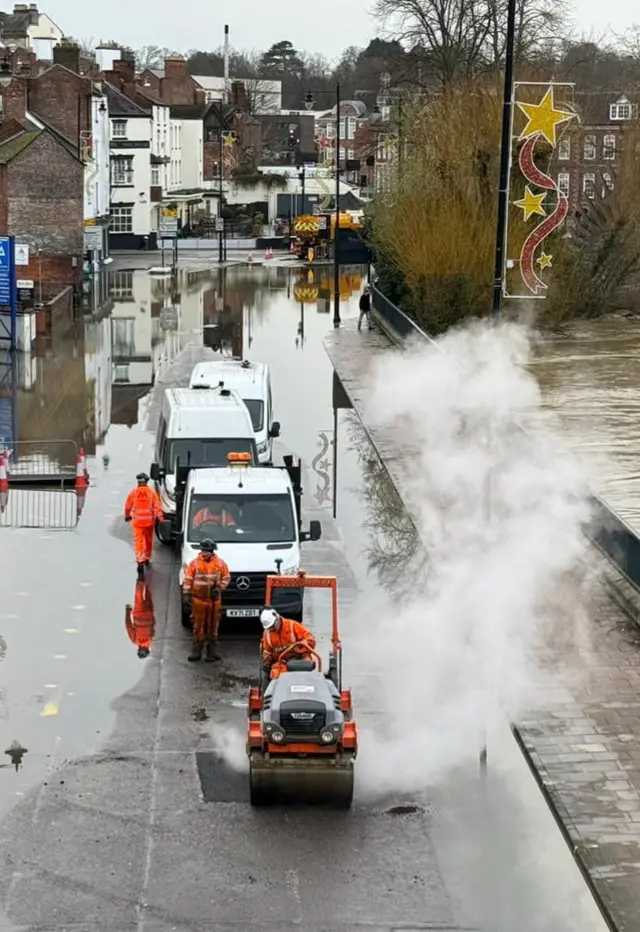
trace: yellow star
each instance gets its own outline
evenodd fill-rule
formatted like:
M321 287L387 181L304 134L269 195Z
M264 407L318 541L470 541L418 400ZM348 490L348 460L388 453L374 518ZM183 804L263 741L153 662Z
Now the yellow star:
M538 259L537 262L541 269L549 268L552 267L552 256L548 255L544 251Z
M533 215L547 216L542 206L547 194L543 193L535 195L528 185L525 188L525 194L523 198L514 202L514 206L519 207L524 211L524 220L526 221Z
M518 102L518 107L525 115L528 121L519 138L524 139L540 134L554 147L556 143L556 128L558 124L569 121L576 116L573 112L555 109L553 87L549 87L541 100L540 104L536 105Z

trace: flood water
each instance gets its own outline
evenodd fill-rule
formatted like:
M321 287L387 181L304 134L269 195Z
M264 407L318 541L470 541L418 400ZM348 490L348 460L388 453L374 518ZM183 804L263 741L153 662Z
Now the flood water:
M543 339L536 348L531 367L539 382L547 415L558 419L569 446L584 457L592 488L636 529L640 532L640 320L616 318L608 320L587 322L573 327L569 336L550 336Z

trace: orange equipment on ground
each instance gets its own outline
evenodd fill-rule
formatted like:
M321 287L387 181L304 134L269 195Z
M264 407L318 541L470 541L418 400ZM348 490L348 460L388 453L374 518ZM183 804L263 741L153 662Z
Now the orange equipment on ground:
M338 627L337 581L335 577L309 576L302 570L297 576L267 576L266 604L271 604L272 589L285 587L327 589L331 591L332 628L328 667L325 674L320 653L306 649L313 659L301 659L295 656L297 644L293 644L280 654L279 661L287 664L287 671L266 684L251 688L249 693L247 750L250 764L250 787L251 805L258 806L296 804L327 805L334 808L349 808L352 804L354 784L354 762L357 752L357 728L353 713L351 691L342 687L342 649Z

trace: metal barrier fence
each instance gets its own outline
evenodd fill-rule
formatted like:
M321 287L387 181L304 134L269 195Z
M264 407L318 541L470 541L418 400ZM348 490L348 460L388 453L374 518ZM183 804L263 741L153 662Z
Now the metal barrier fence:
M77 497L74 491L50 489L17 489L13 488L9 492L6 505L0 516L0 528L13 528L55 530L72 530L77 527L79 519Z
M585 531L592 542L627 578L633 585L640 589L640 536L612 509L598 496L592 493L592 521ZM373 306L375 311L402 342L410 337L415 337L433 344L433 340L396 306L375 286L372 286Z
M75 442L64 440L42 441L18 441L4 442L0 441L0 453L7 453L7 475L11 489L40 487L66 489L74 487L78 452L78 447Z

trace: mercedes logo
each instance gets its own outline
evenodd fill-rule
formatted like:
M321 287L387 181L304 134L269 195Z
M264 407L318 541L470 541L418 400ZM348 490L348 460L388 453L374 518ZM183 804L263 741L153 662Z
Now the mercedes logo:
M250 588L250 580L247 576L242 576L237 579L236 583L236 587L238 590L245 591Z

